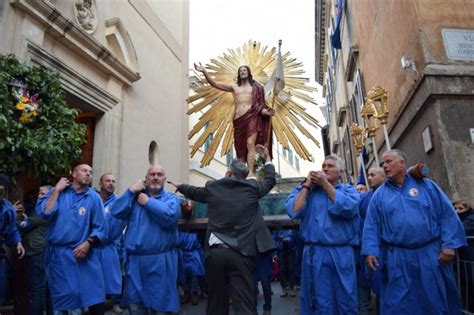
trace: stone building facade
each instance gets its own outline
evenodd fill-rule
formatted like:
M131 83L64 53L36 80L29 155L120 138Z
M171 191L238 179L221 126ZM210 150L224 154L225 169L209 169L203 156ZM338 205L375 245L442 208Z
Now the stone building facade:
M369 90L376 85L384 87L388 92L388 109L390 113L387 126L391 147L401 149L408 153L410 165L422 161L430 168L430 175L453 200L464 196L472 203L474 199L474 119L474 2L468 0L450 1L409 0L391 1L363 0L359 1L316 0L316 46L320 49L316 53L316 78L323 84L327 105L328 126L327 130L328 150L344 157L349 166L348 171L354 178L358 173L358 161L349 132L350 125L354 122L364 125L359 111ZM369 155L369 165L374 165L374 153L381 157L386 148L383 131L379 129L375 139L378 153L374 151L370 141L365 142ZM337 5L342 6L340 27L341 49L334 49L329 38L336 28L338 9Z
M85 148L84 161L93 165L95 186L101 173L110 172L116 175L120 192L144 175L151 162L157 162L165 167L169 179L183 182L188 180L188 123L186 98L188 94L189 1L135 0L114 1L78 0L15 0L11 1L0 1L0 54L12 54L31 65L42 65L56 69L60 74L69 105L81 110L79 120L88 125L88 143Z

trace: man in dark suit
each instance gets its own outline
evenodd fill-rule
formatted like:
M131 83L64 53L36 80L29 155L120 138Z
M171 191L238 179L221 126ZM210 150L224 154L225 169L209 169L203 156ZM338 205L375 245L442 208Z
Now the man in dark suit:
M262 234L261 230L267 228L262 224L263 220L258 207L258 201L272 189L276 182L275 173L267 147L256 145L257 151L263 154L266 162L264 168L264 180L246 179L249 170L245 164L237 160L233 161L224 178L207 182L205 187L196 187L184 184L175 185L182 194L191 199L208 204L208 227L205 245L206 249L205 263L209 284L208 289L209 295L207 309L207 315L228 314L229 304L229 296L233 300L234 314L256 314L256 302L255 285L253 277L255 268L253 257L258 253L267 249L271 249L274 245L263 244L268 236Z

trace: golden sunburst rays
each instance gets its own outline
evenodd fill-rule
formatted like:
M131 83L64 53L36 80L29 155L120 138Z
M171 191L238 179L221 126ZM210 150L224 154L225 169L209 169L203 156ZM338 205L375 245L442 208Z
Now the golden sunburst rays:
M298 102L317 105L309 94L317 89L307 85L309 79L301 76L304 72L301 64L287 52L282 57L285 80L285 88L277 96L274 103L275 115L272 119L272 126L277 140L285 149L290 149L290 145L301 158L307 160L312 160L312 156L298 135L303 135L319 147L319 143L306 127L314 128L321 127L316 119L307 113L305 107ZM212 140L201 161L201 166L209 165L222 142L221 157L231 150L233 142L233 127L232 122L234 111L234 101L231 93L219 90L209 85L203 76L197 75L198 87L194 88L195 95L190 96L187 101L191 104L187 115L202 113L198 121L189 132L188 139L200 134L190 150L192 158L211 135ZM240 48L229 50L221 56L211 60L211 64L206 64L206 68L211 76L218 82L230 83L236 81L237 71L241 65L248 65L252 72L253 78L261 84L265 85L276 66L277 48L274 47L270 49L258 42L249 41ZM272 96L266 99L267 106L272 106Z

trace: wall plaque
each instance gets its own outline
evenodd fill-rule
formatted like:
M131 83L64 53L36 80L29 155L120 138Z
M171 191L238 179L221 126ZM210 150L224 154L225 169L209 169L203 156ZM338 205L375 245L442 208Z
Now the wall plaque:
M448 29L443 29L442 32L446 53L448 58L454 60L474 60L474 30Z

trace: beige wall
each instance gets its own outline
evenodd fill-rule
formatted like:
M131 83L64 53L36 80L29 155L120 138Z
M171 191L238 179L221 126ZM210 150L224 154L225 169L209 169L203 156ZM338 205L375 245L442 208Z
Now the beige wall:
M182 55L185 60L179 60L167 47L164 41L156 36L155 29L151 28L147 22L139 19L138 12L135 11L137 23L129 30L130 36L134 39L134 43L140 63L140 72L142 79L134 84L133 88L126 89L124 97L125 101L123 113L123 119L121 155L130 155L130 160L122 159L121 168L121 179L135 180L144 176L148 162L148 148L153 139L159 145L159 163L163 165L167 171L168 178L175 180L183 180L187 175L187 118L184 112L187 82L187 47L183 48ZM129 163L135 160L139 163Z
M366 94L374 85L382 85L389 93L388 108L390 112L389 125L397 115L401 104L410 91L417 76L416 74L401 68L400 63L401 57L405 55L416 62L418 68L423 67L424 60L416 18L413 0L389 1L366 0L362 1L350 2L350 9L353 16L358 18L355 22L353 42L359 46L360 53L360 68L363 74ZM380 148L383 134L378 132L377 142Z
M34 15L35 2L31 0L16 0L12 5L2 1L0 13L0 53L15 53L20 59L29 60L28 40L33 42L59 63L63 63L70 70L116 100L113 108L101 112L96 125L93 165L95 175L93 183L97 183L99 175L104 172L114 172L118 180L119 191L123 191L133 181L143 178L149 165L148 158L148 149L151 141L156 141L159 147L159 162L166 169L168 178L176 181L185 182L188 177L188 143L187 139L188 123L186 98L188 94L189 8L188 0L161 1L131 0L127 1L103 0L96 1L97 5L98 27L92 35L69 31L62 34L46 24L56 22L46 22ZM135 70L132 65L121 65L114 60L114 54L106 39L106 20L119 18L135 51L138 65ZM49 0L65 19L74 22L73 0ZM88 44L97 47L102 46L113 54L108 59L89 48ZM131 83L113 71L129 74L139 72L139 80ZM127 70L116 70L118 65ZM40 9L49 7L41 3Z
M441 32L444 28L458 29L474 29L474 2L470 0L457 0L453 1L431 0L418 0L413 2L413 8L415 11L417 22L420 34L420 38L425 49L425 63L452 63L454 62L446 58L446 53Z
M469 0L444 1L432 0L410 0L388 1L365 0L361 1L348 1L354 25L352 25L353 33L352 44L358 44L360 52L360 68L363 73L366 93L375 85L380 85L387 89L389 95L388 102L388 108L390 112L389 125L400 115L405 101L412 92L414 86L421 77L425 65L431 63L447 64L456 62L447 59L441 31L446 28L463 29L474 29L473 13L474 9L474 2ZM415 62L418 73L400 67L400 60L404 55ZM381 144L383 134L379 133L377 140Z

